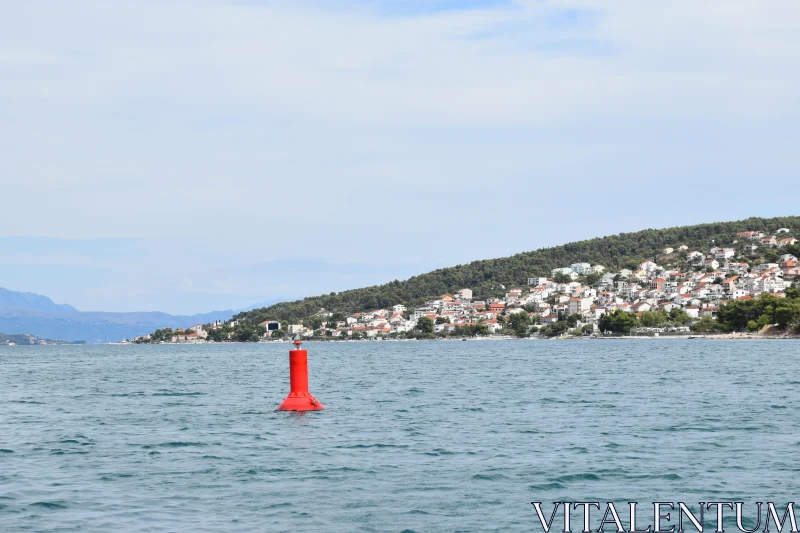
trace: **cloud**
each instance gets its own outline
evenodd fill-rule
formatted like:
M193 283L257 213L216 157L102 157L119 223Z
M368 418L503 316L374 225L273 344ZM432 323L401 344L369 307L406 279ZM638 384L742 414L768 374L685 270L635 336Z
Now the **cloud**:
M363 285L373 285L397 278L403 279L439 265L421 260L409 260L398 264L377 260L369 262L300 256L266 261L258 250L233 250L229 253L211 253L192 244L182 248L184 241L165 240L104 241L19 238L0 238L0 287L45 294L59 303L69 303L83 311L146 311L159 310L177 314L191 314L213 310L241 308L263 300L298 299L306 295L339 291Z
M159 270L146 283L178 286L188 270L197 289L203 276L196 265L229 263L231 268L302 257L396 265L418 262L443 265L505 254L601 233L755 215L779 215L797 209L796 189L800 75L800 5L793 0L733 1L536 0L508 2L272 2L206 0L192 3L19 3L0 22L0 134L3 192L0 236L127 240L140 243L128 265ZM742 193L764 179L775 193L765 196ZM172 270L158 266L146 248L155 247ZM107 268L109 279L128 276Z

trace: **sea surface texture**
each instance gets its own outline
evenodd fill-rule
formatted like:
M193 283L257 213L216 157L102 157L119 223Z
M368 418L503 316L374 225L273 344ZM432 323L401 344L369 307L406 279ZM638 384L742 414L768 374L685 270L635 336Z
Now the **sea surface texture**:
M729 341L652 339L604 341L521 341L308 343L311 391L328 409L298 415L274 410L288 392L288 344L178 346L0 347L0 532L135 532L542 531L530 502L579 501L637 501L650 506L639 519L642 526L652 523L652 501L745 501L746 514L755 515L755 501L786 503L800 497L800 386L798 341ZM573 529L580 530L580 514L573 512Z

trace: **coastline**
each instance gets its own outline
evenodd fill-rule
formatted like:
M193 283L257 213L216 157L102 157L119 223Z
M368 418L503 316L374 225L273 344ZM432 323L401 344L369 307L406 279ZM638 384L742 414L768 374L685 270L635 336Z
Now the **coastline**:
M787 335L783 336L750 334L727 334L697 335L643 336L616 336L594 337L563 337L541 338L535 337L519 338L510 336L460 338L406 339L386 339L330 340L304 339L303 343L325 344L330 343L384 343L433 341L438 342L489 341L493 342L504 341L609 341L638 340L661 340L665 339L692 340L800 340L800 335ZM255 343L245 342L221 342L201 343L205 344L292 344L292 340L267 340ZM163 343L167 345L183 345L195 343Z

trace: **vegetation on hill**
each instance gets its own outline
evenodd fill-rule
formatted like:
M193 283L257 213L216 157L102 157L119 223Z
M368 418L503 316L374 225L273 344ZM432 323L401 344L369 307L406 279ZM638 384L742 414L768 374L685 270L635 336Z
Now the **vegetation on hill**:
M773 328L778 331L794 333L800 333L800 288L795 287L785 290L785 297L777 297L767 294L763 294L754 299L733 300L720 307L716 322L707 317L692 325L693 331L702 332L761 331L767 328Z
M64 341L56 341L48 339L41 339L33 335L27 334L8 334L0 333L0 346L12 344L19 345L55 344L69 344Z
M788 228L794 233L800 232L800 216L771 218L749 218L741 221L712 223L656 230L652 229L592 239L518 254L510 257L477 261L463 265L440 269L401 281L396 280L386 284L311 297L292 302L285 302L237 314L233 319L254 324L267 320L274 320L295 322L312 316L322 308L335 313L355 313L402 304L411 307L421 305L425 300L464 288L472 288L476 299L503 295L505 287L525 285L529 277L549 276L553 269L579 262L604 265L608 269L632 268L642 260L658 258L666 247L676 248L681 245L705 250L714 245L728 245L737 240L736 232L758 230L769 234L780 228Z

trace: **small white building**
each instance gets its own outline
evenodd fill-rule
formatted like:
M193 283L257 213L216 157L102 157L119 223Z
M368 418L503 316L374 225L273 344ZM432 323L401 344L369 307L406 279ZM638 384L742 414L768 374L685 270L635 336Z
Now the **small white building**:
M757 265L753 270L757 273L761 273L768 270L775 268L779 268L779 264L773 263L764 263Z
M726 260L735 257L735 250L732 248L722 248L717 250L715 254L715 258L719 260Z
M575 263L570 266L570 268L572 271L580 275L586 275L591 267L590 263Z

